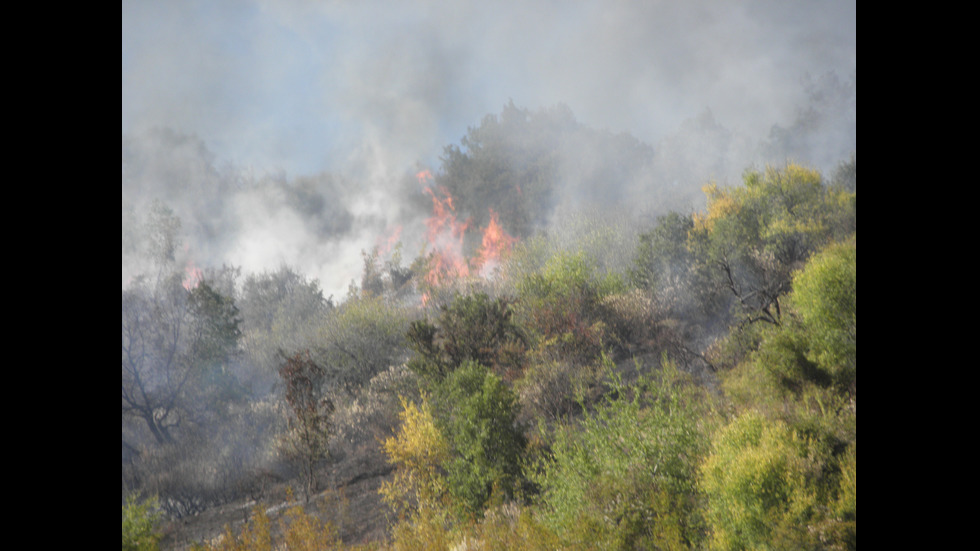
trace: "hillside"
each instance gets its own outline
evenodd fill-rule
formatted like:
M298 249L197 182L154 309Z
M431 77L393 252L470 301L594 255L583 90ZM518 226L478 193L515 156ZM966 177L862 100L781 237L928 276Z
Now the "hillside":
M324 297L317 281L289 268L254 275L232 267L201 269L179 262L181 219L162 202L152 205L133 247L158 268L123 288L123 498L157 496L145 512L163 549L225 548L237 537L242 545L269 526L269 541L330 541L336 546L442 547L464 540L520 543L527 548L663 545L686 548L777 540L790 547L853 548L856 535L855 483L856 431L856 160L842 161L831 177L794 163L745 173L741 186L704 186L705 207L690 214L666 212L645 223L605 207L573 212L553 201L562 170L544 178L539 159L522 148L491 148L496 154L483 161L474 137L437 172L421 171L411 181L427 190L429 215L419 220L424 247L406 266L398 231L365 254L361 280L341 301ZM505 164L522 191L522 201L472 175L498 173ZM743 488L753 479L775 485L760 495ZM520 155L531 169L522 177L507 156ZM540 214L553 221L519 224ZM498 124L490 118L474 134ZM217 543L227 524L232 535Z

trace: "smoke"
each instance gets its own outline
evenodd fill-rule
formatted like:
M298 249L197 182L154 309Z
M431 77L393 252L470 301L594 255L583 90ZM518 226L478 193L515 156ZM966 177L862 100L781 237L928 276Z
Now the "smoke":
M166 202L180 219L188 253L198 265L230 263L249 271L273 270L284 262L320 280L327 294L340 295L361 270L361 255L401 223L408 241L420 239L426 198L418 188L413 199L403 193L420 167L437 169L445 146L459 143L468 130L509 102L532 110L564 105L602 140L583 135L562 145L561 189L548 208L565 211L595 205L645 205L648 211L696 208L706 179L733 184L747 166L793 158L814 163L825 172L855 148L856 2L789 3L772 0L685 2L651 1L520 2L426 1L421 2L272 0L157 3L125 0L122 7L122 100L124 237L155 198ZM610 176L605 147L634 151L630 166ZM124 258L124 280L135 270Z

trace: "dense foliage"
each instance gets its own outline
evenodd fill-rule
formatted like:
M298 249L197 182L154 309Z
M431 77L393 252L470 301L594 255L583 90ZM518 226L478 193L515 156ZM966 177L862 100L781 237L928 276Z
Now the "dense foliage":
M671 363L665 363L660 373L647 375L629 386L617 381L610 397L578 424L561 426L555 435L550 454L542 461L534 478L541 488L540 509L542 519L573 546L621 549L653 548L660 549L684 549L696 546L703 537L702 501L698 487L698 462L707 449L709 431L716 421L710 398Z

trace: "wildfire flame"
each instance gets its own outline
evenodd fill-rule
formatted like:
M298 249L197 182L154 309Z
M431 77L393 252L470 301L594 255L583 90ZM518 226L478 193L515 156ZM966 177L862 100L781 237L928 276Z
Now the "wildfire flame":
M500 263L501 256L509 252L518 239L508 234L500 223L497 213L489 208L490 220L486 228L482 230L481 246L473 258L467 259L464 253L464 238L471 225L471 220L460 221L457 217L453 197L445 188L435 185L435 180L430 170L421 170L416 175L417 180L432 200L432 214L426 221L427 250L431 251L429 269L423 279L428 286L435 287L473 275L485 278L491 276ZM423 307L429 299L428 292L422 292Z
M417 173L416 177L421 184L426 185L434 181L433 175L430 170L426 169Z
M488 277L499 264L501 256L509 251L517 241L517 238L511 236L499 225L497 214L490 208L490 221L483 234L481 247L474 261L474 269L483 277Z
M399 240L403 227L400 225L396 225L393 229L388 232L386 237L380 237L376 240L375 249L377 251L379 258L386 257L392 251Z
M182 284L185 289L189 291L198 286L203 279L203 271L195 265L192 259L188 258L184 267L185 275ZM184 249L185 253L189 253L189 245L185 245Z
M426 282L434 286L448 279L455 279L468 276L470 272L468 264L463 256L463 239L471 221L459 222L456 216L451 195L444 189L439 189L442 199L428 187L424 190L432 197L433 205L433 215L426 220L427 232L427 240L432 249L432 264L429 272L425 277Z

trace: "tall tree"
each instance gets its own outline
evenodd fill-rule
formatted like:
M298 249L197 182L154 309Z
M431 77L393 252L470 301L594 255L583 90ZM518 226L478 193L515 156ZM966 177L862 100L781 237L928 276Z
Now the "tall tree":
M792 163L780 169L770 167L763 172L748 171L744 178L744 187L723 189L711 184L704 188L708 198L708 213L694 216L694 227L690 232L690 245L702 263L710 267L717 285L727 289L739 305L744 322L762 321L779 325L782 313L782 298L790 291L793 272L801 268L810 255L831 242L845 237L856 229L855 194L825 186L819 172Z
M122 364L121 391L123 415L141 419L159 444L174 441L173 430L202 411L198 406L203 402L194 399L204 393L218 392L217 397L228 398L229 385L233 385L234 377L226 368L237 352L240 333L237 309L230 298L221 296L204 281L192 290L187 289L181 273L172 273L152 283L145 278L140 278L122 293Z
M181 423L180 411L194 368L188 361L187 333L191 318L188 294L181 284L180 276L175 274L152 287L143 279L122 293L122 414L141 418L159 444L174 441L170 430Z
M247 275L244 279L239 304L242 315L243 348L254 370L251 380L256 392L269 391L278 378L277 370L281 362L278 350L282 349L291 353L311 347L318 339L317 332L333 308L332 301L324 297L318 280L307 278L288 266L282 266L275 271Z
M285 386L285 399L289 409L289 431L285 436L283 443L287 452L302 461L305 481L305 493L307 501L318 488L316 469L318 462L328 457L328 446L330 430L330 417L334 409L332 401L323 396L323 387L326 371L313 360L307 350L285 359L279 369L279 373Z

